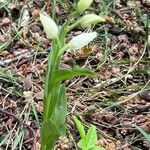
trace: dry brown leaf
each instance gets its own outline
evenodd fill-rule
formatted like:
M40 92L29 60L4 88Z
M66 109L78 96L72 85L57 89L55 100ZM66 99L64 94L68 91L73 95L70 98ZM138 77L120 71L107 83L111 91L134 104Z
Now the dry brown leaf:
M35 105L38 112L42 113L43 111L43 103L41 102L37 102L39 103L35 103L37 104Z
M111 143L107 143L107 145L105 147L106 150L115 150L116 147L114 143L112 141Z
M111 71L113 75L114 74L115 76L115 74L119 74L120 70L120 68L118 67L113 67Z
M109 122L114 118L113 114L114 113L110 111L108 112L107 110L101 109L99 110L98 110L94 113L92 115L93 120L96 121L104 121Z
M104 80L108 79L112 76L112 72L107 70L102 74L101 79Z
M129 37L125 34L120 35L118 36L118 40L124 42L128 42Z
M40 11L39 9L34 9L32 13L32 16L35 17L39 17Z
M27 91L31 89L33 85L32 81L31 77L32 79L32 75L30 74L31 75L27 75L27 77L22 81L24 81L23 86L24 90Z
M132 44L130 48L129 47L129 51L130 55L136 55L139 51L139 46L136 44Z
M102 147L106 148L104 149L107 150L115 150L116 149L116 145L115 144L112 140L108 139L102 140L104 139L100 139L100 141L99 139L96 145Z
M33 96L33 95L32 91L24 91L23 94L24 97L28 102L32 100Z
M38 100L42 100L44 97L44 91L40 91L36 93L35 94L35 98Z
M88 57L91 53L92 52L92 48L82 48L79 52L79 57L84 58Z

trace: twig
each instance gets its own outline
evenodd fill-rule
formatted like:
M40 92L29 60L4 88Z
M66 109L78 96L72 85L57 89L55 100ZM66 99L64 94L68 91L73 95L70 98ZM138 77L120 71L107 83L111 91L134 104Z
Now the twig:
M13 114L3 109L0 109L0 113L2 113L12 117L16 120L21 124L26 127L32 132L33 136L33 142L34 140L33 144L33 148L35 145L35 133L33 129L27 124L23 122L17 117Z
M137 111L141 113L142 112L148 111L150 108L150 103L144 106L140 106L138 105L133 106L132 109L137 109Z
M113 9L109 8L111 12L117 15L121 20L125 22L123 16L117 11Z

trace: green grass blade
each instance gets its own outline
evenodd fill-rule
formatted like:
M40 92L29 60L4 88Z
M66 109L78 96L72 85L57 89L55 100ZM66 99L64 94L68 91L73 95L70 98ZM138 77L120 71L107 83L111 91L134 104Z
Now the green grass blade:
M5 42L7 43L0 44L0 54L9 44L9 42Z
M140 130L140 132L150 143L150 134L148 134L140 127L136 125L133 125L133 127L135 127L139 132Z
M86 138L85 137L85 133L86 135L84 127L81 122L81 121L78 120L76 116L73 116L73 119L76 125L82 139Z
M24 133L24 131L19 131L21 132L17 132L14 142L13 148L11 149L16 149L19 144L21 141L22 137Z
M9 137L9 133L5 135L4 138L0 138L1 143L0 141L0 148L5 142L6 144L6 142Z
M38 116L35 106L33 99L31 102L32 110L33 113L37 122L38 126L39 126L40 123L39 122Z

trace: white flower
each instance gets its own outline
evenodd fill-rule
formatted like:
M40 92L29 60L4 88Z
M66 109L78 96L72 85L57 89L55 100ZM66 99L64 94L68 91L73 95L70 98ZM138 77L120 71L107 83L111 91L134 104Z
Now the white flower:
M85 26L90 26L90 25L99 23L100 22L105 22L105 19L104 18L94 14L88 14L80 18L79 22L81 25L87 27Z
M57 37L58 37L59 31L58 27L52 18L47 16L47 15L40 13L40 20L44 28L44 30L48 37L53 39Z
M82 12L88 8L89 8L93 1L94 0L79 0L78 4L77 5L77 10L78 12Z
M73 37L69 43L71 45L71 49L75 50L80 49L85 46L95 38L97 37L97 33L96 32L93 32L89 33L83 33L77 36Z

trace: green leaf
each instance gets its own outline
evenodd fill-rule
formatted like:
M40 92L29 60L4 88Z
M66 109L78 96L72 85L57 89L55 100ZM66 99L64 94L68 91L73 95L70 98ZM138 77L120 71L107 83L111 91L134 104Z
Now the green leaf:
M88 130L86 137L87 149L91 149L91 148L95 147L97 140L97 138L96 127L92 125Z
M9 140L10 133L9 133L5 135L2 135L0 138L0 148L3 144L7 143L8 138Z
M64 117L67 112L67 102L65 94L65 86L60 84L56 84L58 85L55 85L49 94L46 100L45 99L44 112L44 122L46 119L46 121L50 119L52 115L52 113L54 118L54 114L58 113L57 114L57 117L55 118L58 118L58 116L61 120L65 120ZM60 114L60 111L63 116L58 115ZM59 114L58 112L59 110ZM58 120L60 119L56 119Z
M80 121L78 120L76 116L73 116L73 119L76 125L82 139L83 138L84 140L85 136L85 132L84 127Z
M54 108L55 106L53 113L51 117L51 120L57 124L63 124L65 122L67 111L67 99L65 93L66 93L66 89L64 85L62 85L61 84L59 93L56 94L58 94L58 98L57 99Z
M79 141L78 146L83 150L89 150L95 148L95 147L97 140L96 127L95 126L91 126L88 131L85 137L83 138Z
M143 129L136 125L133 125L136 129L140 131L143 136L150 142L150 134L147 134Z
M52 149L52 148L60 136L64 135L65 133L65 122L67 111L67 103L65 94L65 90L66 90L64 85L59 85L61 84L57 85L56 85L51 92L50 96L48 100L47 106L49 106L50 107L46 107L46 113L47 113L45 121L43 124L41 131L42 136L41 141L42 139L42 150L47 150Z
M41 136L42 146L44 146L40 149L44 150L48 150L52 149L54 145L60 136L64 135L65 133L65 128L64 124L60 124L58 127L58 124L54 124L50 119L48 122L44 123L41 129Z
M83 150L88 150L87 147L86 138L82 138L78 143L78 146Z
M55 70L58 70L56 69L59 65L60 61L60 59L58 59L57 54L58 56L58 52L60 48L59 47L58 41L57 40L53 40L52 45L51 51L50 52L48 56L48 63L46 77L45 83L44 94L44 106L47 105L47 101L48 97L51 92L51 91L53 88L52 83Z
M61 81L70 79L74 77L75 76L90 76L88 77L94 76L97 74L85 68L81 68L77 66L76 66L74 67L73 68L69 70L70 69L61 69L55 72L54 84L55 84Z

